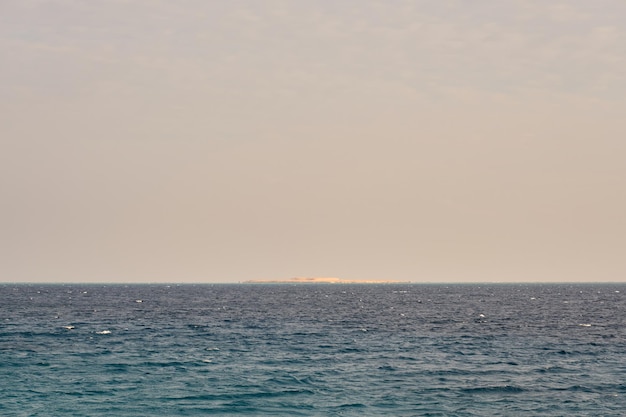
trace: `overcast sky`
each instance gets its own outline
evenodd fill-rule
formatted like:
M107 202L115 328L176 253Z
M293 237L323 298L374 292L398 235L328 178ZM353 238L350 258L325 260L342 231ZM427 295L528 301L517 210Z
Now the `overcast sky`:
M309 276L437 282L448 281L626 281L626 3L622 0L417 0L291 0L1 0L0 13L0 281L163 282L229 282Z

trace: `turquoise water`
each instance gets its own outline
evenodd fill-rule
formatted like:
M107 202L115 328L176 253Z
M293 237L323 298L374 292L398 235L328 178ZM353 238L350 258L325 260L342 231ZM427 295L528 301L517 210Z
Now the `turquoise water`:
M626 285L310 285L107 285L0 285L0 416L114 416L265 415L280 416L492 416L531 415L544 416L585 415L620 416L626 415Z

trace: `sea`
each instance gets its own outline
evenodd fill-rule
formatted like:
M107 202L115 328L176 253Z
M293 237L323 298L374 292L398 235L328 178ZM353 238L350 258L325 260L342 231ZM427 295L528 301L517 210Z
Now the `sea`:
M493 285L359 284L81 285L4 284L0 286L0 416L14 416L494 416L626 416L626 284L501 284Z

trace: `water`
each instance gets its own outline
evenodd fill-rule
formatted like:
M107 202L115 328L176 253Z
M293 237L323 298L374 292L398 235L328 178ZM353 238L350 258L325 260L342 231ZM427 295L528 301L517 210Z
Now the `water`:
M548 416L579 415L623 416L626 412L626 285L309 285L136 285L0 285L0 416L176 416L205 415L340 416L495 416L527 415Z

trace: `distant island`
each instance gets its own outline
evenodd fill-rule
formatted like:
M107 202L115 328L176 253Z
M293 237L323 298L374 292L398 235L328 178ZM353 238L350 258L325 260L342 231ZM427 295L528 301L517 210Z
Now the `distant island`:
M333 277L294 277L287 279L252 280L245 281L244 283L266 283L270 284L287 283L317 284L384 284L401 283L401 281L381 280L364 280L344 279Z

